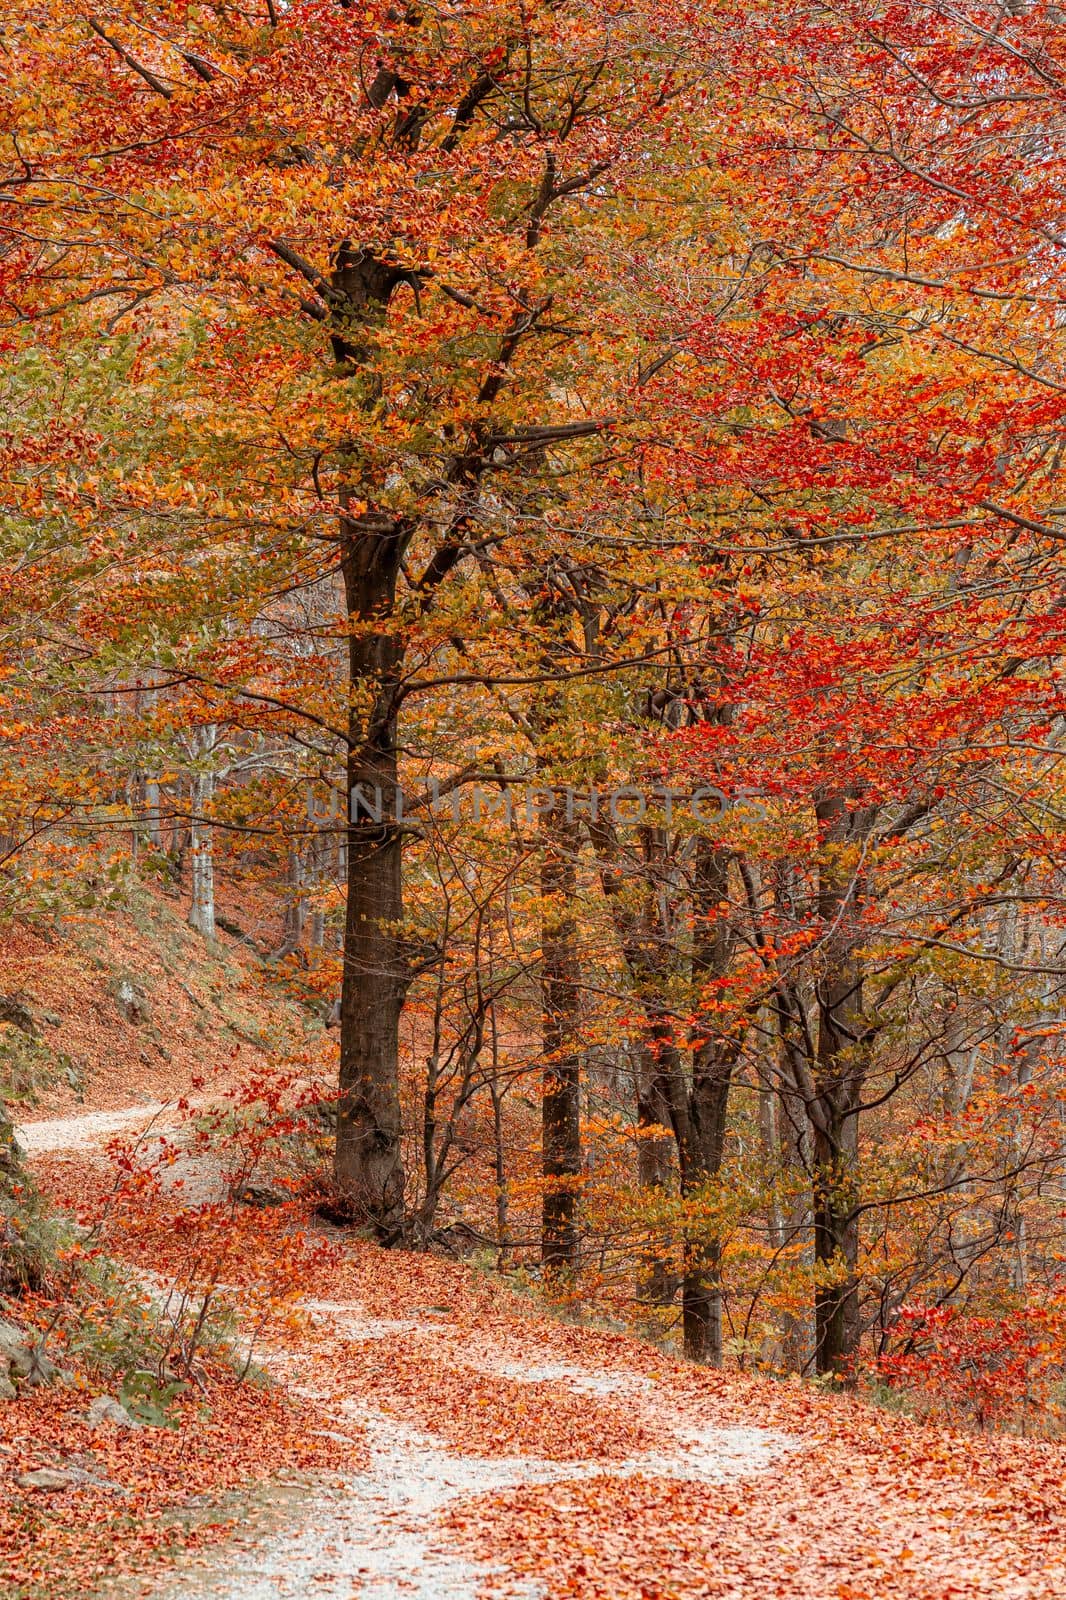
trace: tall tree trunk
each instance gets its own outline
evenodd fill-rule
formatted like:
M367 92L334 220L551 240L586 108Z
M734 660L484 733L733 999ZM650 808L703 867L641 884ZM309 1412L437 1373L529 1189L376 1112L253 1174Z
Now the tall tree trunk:
M645 1040L639 1046L637 1093L637 1119L638 1129L637 1174L639 1187L650 1195L669 1189L674 1176L673 1137L669 1130L671 1125L669 1100L655 1056ZM647 1305L666 1306L672 1303L676 1292L677 1280L666 1250L661 1243L643 1253L638 1296Z
M647 1022L639 1042L635 1090L638 1133L637 1175L640 1187L652 1193L672 1184L674 1177L673 1147L678 1140L675 1108L688 1098L671 1024L662 1011L662 996L678 963L674 930L663 923L663 906L677 902L681 889L665 863L667 834L660 827L641 828L639 865L631 856L631 872L640 873L640 894L635 906L626 894L626 874L617 828L609 812L600 814L587 826L600 866L600 880L619 939L623 955ZM668 1239L644 1251L638 1286L639 1298L652 1305L671 1305L678 1287ZM661 1137L644 1132L654 1127L664 1130Z
M402 837L398 818L397 689L403 650L393 617L396 583L407 535L405 525L384 515L368 513L342 520L342 569L349 622L349 672L347 896L340 1017L340 1086L334 1172L343 1205L353 1220L370 1225L384 1242L393 1242L403 1233L405 1176L401 1156L401 1111L399 1087L399 1024L411 972L402 926Z
M306 794L306 807L309 825L309 833L306 851L307 875L314 898L309 917L309 943L312 949L323 949L325 941L325 916L321 904L322 887L326 872L326 842L320 829L313 785L308 784ZM331 817L335 815L335 798L331 795Z
M510 1243L508 1213L508 1190L504 1133L503 1099L500 1087L499 1031L495 1000L489 1010L491 1065L488 1087L492 1106L497 1248L497 1269L502 1268ZM490 971L492 962L490 934Z
M665 1110L677 1147L681 1198L694 1200L718 1174L723 1156L729 1087L742 1040L718 1035L710 1012L705 1036L693 1051L691 1075L686 1074L675 1021L666 1008L663 994L680 961L674 931L663 923L659 897L666 878L662 864L663 835L660 829L643 830L644 878L642 912L636 913L625 902L616 831L603 817L590 830L601 864L601 883L608 898L625 958L647 1016L644 1055L648 1064L646 1081L655 1086L656 1102L638 1110L638 1117L649 1115L660 1121ZM722 1353L721 1310L721 1242L702 1227L688 1223L683 1238L682 1312L685 1355L698 1362L720 1364ZM732 855L708 839L698 840L692 896L697 929L692 958L692 981L701 988L728 974L735 934L719 907L728 897L728 875ZM679 899L680 889L671 883L671 896Z
M689 1233L684 1245L682 1295L683 1352L690 1361L720 1367L723 1353L721 1279L721 1243L714 1237L696 1237Z
M678 1155L680 1193L683 1200L698 1202L706 1187L717 1177L723 1156L728 1095L736 1053L730 1041L710 1040L694 1052L690 1079L686 1074L684 1058L675 1041L675 1023L663 1014L651 1020L650 1033L666 1094ZM682 1318L684 1353L689 1360L719 1366L722 1356L721 1272L722 1241L702 1221L685 1221L682 1244Z
M148 837L153 848L160 851L163 847L163 837L161 819L161 799L160 786L157 779L149 777L145 779L144 794L146 811L145 816Z
M850 1363L858 1350L860 1333L857 1273L858 1255L858 1225L855 1207L857 1170L857 1117L833 1104L825 1128L814 1128L814 1242L816 1266L835 1280L818 1284L815 1293L816 1370L821 1373L850 1379Z
M874 815L848 803L856 797L834 792L815 806L822 835L818 913L825 930L820 954L821 970L815 989L818 1029L815 1066L816 1104L812 1104L813 1142L813 1200L815 1263L824 1275L815 1292L816 1367L819 1373L850 1381L861 1334L858 1288L858 1120L869 1045L863 1011L863 968L855 950L861 887L856 851Z
M305 881L304 861L298 849L289 848L286 873L288 891L285 901L280 945L272 954L272 959L279 960L291 955L299 949L303 938L307 917L307 903L304 885Z
M687 1118L688 1126L680 1152L682 1169L682 1195L693 1199L719 1175L724 1149L728 1097L736 1051L716 1040L695 1052ZM684 1245L682 1292L682 1318L685 1355L691 1360L718 1366L722 1359L722 1329L721 1240L700 1226L688 1225Z
M727 1107L732 1074L740 1048L741 1039L716 1037L712 1011L708 1011L703 1040L694 1048L687 1108L678 1144L683 1195L694 1197L718 1176L724 1154ZM682 1294L684 1349L689 1359L712 1365L722 1364L721 1239L690 1225L686 1232ZM693 960L693 984L703 985L728 975L734 935L720 908L728 899L730 854L704 838L697 842L694 891L695 937Z
M194 772L191 785L191 816L190 832L192 888L189 924L204 937L212 939L216 937L213 832L206 815L214 794L214 773L208 766L216 741L216 728L212 725L197 731L194 742L194 751L201 764Z
M576 1044L578 1033L578 967L575 914L577 826L566 818L564 807L556 806L543 818L540 887L542 902L542 1022L544 1058L542 1113L542 1160L544 1185L542 1211L542 1262L548 1270L575 1266L578 1246L578 1186L581 1169L580 1102L580 1059Z
M147 836L153 849L159 852L163 847L163 840L161 820L161 791L158 775L146 774L144 778L143 794L145 809L145 819ZM145 692L145 709L150 710L154 708L158 699L158 690L149 687Z
M781 1211L780 1234L771 1240L776 1250L791 1247L796 1261L810 1268L813 1256L813 1221L809 1178L814 1169L813 1132L802 1087L803 1077L796 1063L796 1052L802 1049L803 1037L797 1034L794 1019L799 1015L800 1001L794 991L774 1009L778 1063L777 1090L778 1160L791 1197ZM811 1309L801 1313L785 1312L781 1330L783 1360L788 1371L804 1372L814 1360L815 1342Z
M183 795L183 782L180 774L176 774L173 783L173 813L171 819L170 836L168 849L173 861L175 877L180 878L187 837L187 832L182 821L181 810Z

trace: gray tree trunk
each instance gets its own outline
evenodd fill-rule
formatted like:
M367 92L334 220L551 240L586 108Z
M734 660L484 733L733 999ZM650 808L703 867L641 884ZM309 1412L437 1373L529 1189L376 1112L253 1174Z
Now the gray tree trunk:
M403 650L394 615L396 584L407 536L406 527L388 516L368 512L342 522L342 569L351 633L349 643L350 714L346 779L349 808L346 859L347 897L340 1010L340 1085L334 1171L343 1206L354 1221L370 1226L383 1242L394 1242L403 1233L405 1175L402 1160L399 1079L399 1024L412 969L403 933L402 836L398 818L397 689Z
M212 939L216 937L213 831L206 818L214 793L214 774L208 764L216 742L216 728L211 725L197 731L194 740L194 752L200 759L200 764L194 771L191 782L191 810L190 839L192 890L189 924L206 938Z

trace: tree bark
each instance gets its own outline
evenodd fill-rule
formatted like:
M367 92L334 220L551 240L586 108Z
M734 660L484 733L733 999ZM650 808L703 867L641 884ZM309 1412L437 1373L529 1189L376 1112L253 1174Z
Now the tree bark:
M544 1185L542 1209L542 1261L545 1268L553 1271L576 1266L578 1247L578 1187L581 1169L580 1105L580 1059L576 1046L578 1031L578 966L575 915L577 828L560 807L553 807L544 820L540 889L542 900L542 1029L544 1057L542 1112L542 1160Z
M795 1037L789 1019L798 1012L799 1000L793 994L790 1009L780 1005L774 1009L778 1063L777 1069L778 1155L783 1175L794 1180L795 1196L783 1210L780 1219L780 1232L771 1239L776 1250L791 1247L798 1261L809 1267L813 1256L813 1217L808 1177L814 1171L813 1132L795 1061L795 1051L801 1047L801 1040ZM815 1339L811 1309L799 1314L787 1311L782 1322L782 1353L787 1371L804 1372L814 1360Z
M393 617L397 579L408 533L405 525L386 516L367 513L342 520L342 569L350 630L349 649L350 710L347 767L347 898L340 1011L340 1091L335 1158L335 1180L345 1211L357 1222L371 1226L383 1242L394 1242L403 1232L405 1176L401 1156L401 1110L399 1088L399 1029L402 1007L412 973L403 929L402 858L397 756L397 689L403 650Z
M145 815L147 834L153 849L160 851L163 847L163 838L161 822L161 795L159 782L154 778L145 778L144 792L145 798Z
M812 1105L813 1143L813 1206L815 1263L831 1281L819 1283L815 1293L816 1369L849 1382L860 1339L858 1280L858 1121L868 1046L868 1032L863 1013L863 970L856 948L861 881L855 850L867 832L873 813L848 803L856 797L835 792L818 803L815 809L822 834L818 913L825 930L821 952L821 970L815 988L818 1031L814 1075L817 1103Z
M601 863L601 881L612 911L626 961L646 1014L646 1031L642 1049L644 1083L638 1087L638 1122L646 1116L670 1126L677 1150L681 1198L694 1200L721 1169L729 1090L741 1040L719 1037L711 1025L694 1050L689 1074L677 1041L677 1027L664 1002L665 988L681 957L670 930L662 925L659 898L662 842L661 830L646 830L643 844L645 880L639 915L625 903L615 831L605 818L590 829ZM721 1364L721 1241L689 1225L682 1241L682 1314L685 1355L700 1363ZM697 927L691 966L692 983L701 986L729 972L734 934L718 907L727 897L730 854L708 839L698 840L691 899ZM667 1280L665 1267L660 1262L655 1281L665 1289Z
M656 1060L645 1040L639 1046L637 1097L637 1121L639 1134L637 1160L638 1186L652 1194L669 1189L674 1175L673 1142L668 1098ZM677 1290L677 1277L665 1250L658 1248L643 1252L638 1297L647 1305L664 1306L672 1304Z
M718 1175L723 1160L729 1091L741 1040L716 1036L713 1022L707 1021L706 1036L693 1050L692 1075L683 1117L677 1120L682 1195L693 1197ZM684 1349L690 1360L720 1366L722 1358L721 1240L690 1228L686 1232L682 1294ZM693 985L704 984L729 973L734 935L719 907L728 900L730 853L702 838L697 843L694 890L696 932L693 956Z
M819 1373L850 1379L850 1364L858 1349L860 1333L857 1272L858 1258L858 1227L855 1209L855 1185L857 1174L856 1116L834 1108L826 1130L814 1129L814 1240L816 1265L837 1278L835 1282L818 1284L815 1294L816 1367Z
M194 772L191 787L191 816L190 830L192 889L189 924L205 938L214 939L216 934L213 843L212 830L205 816L214 794L214 773L205 765ZM205 763L210 760L216 741L216 728L212 725L198 731L194 737L194 754Z

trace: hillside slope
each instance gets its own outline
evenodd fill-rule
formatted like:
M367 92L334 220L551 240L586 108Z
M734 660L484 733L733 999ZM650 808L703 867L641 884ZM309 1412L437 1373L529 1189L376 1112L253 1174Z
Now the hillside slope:
M141 1101L163 1101L189 1094L202 1077L252 1076L270 1051L293 1046L321 1030L316 1018L278 983L263 982L267 969L247 940L220 929L216 941L206 941L185 923L181 900L138 886L125 907L67 915L50 923L42 918L9 926L0 945L0 994L26 1009L39 1039L39 1050L25 1046L25 1030L0 1018L0 1061L6 1058L23 1091L28 1115L69 1114L82 1105L98 1110L123 1108Z

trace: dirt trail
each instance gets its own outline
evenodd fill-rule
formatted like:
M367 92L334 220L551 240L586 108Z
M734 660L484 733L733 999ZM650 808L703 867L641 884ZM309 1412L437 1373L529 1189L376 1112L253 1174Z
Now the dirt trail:
M30 1155L82 1151L105 1145L108 1141L123 1133L135 1135L160 1132L170 1118L177 1119L179 1114L173 1104L153 1102L122 1109L90 1112L76 1116L25 1123L16 1128L16 1136L23 1149Z
M340 1482L312 1484L285 1494L261 1516L251 1496L247 1525L233 1540L191 1568L184 1563L152 1591L157 1600L199 1595L217 1600L289 1600L307 1594L335 1600L477 1600L488 1581L494 1594L512 1600L538 1600L540 1586L507 1570L506 1554L491 1567L460 1553L441 1524L442 1515L471 1497L514 1488L640 1476L707 1485L757 1474L800 1443L784 1434L753 1428L706 1428L677 1408L667 1392L640 1371L603 1371L559 1358L548 1342L538 1346L535 1323L520 1352L482 1337L456 1343L456 1329L428 1308L422 1317L376 1317L356 1299L309 1301L315 1329L295 1350L267 1351L257 1357L277 1381L331 1408L340 1433L350 1422L367 1439L368 1465ZM543 1459L535 1455L469 1453L361 1398L336 1400L323 1350L382 1343L382 1363L388 1363L397 1337L428 1341L428 1358L469 1374L469 1381L505 1379L536 1408L548 1383L596 1405L604 1401L617 1406L658 1441L654 1449L594 1459ZM93 1150L120 1133L149 1140L165 1128L174 1108L153 1104L23 1125L17 1136L31 1155Z
M539 1597L540 1588L508 1574L505 1556L492 1566L475 1562L453 1549L438 1522L439 1514L469 1497L520 1486L560 1484L600 1477L652 1476L718 1483L762 1469L788 1446L784 1439L754 1430L712 1431L679 1447L676 1454L658 1452L609 1463L555 1462L529 1457L473 1459L444 1448L432 1436L355 1405L349 1409L367 1433L371 1456L370 1468L339 1485L310 1491L306 1499L290 1507L284 1526L217 1557L214 1571L197 1570L194 1592L214 1600L278 1600L311 1594L333 1600L351 1600L354 1591L368 1600L477 1600L488 1580L497 1596ZM158 1600L174 1600L191 1592L187 1572L155 1590Z
M476 1600L488 1579L497 1595L535 1597L541 1592L526 1581L509 1579L505 1559L487 1569L455 1553L438 1523L441 1513L469 1497L524 1486L638 1476L715 1484L758 1472L795 1445L788 1437L757 1429L684 1429L644 1375L605 1374L545 1358L522 1366L480 1348L469 1357L471 1378L501 1376L532 1386L546 1382L560 1383L587 1397L624 1394L636 1415L674 1437L673 1446L607 1460L546 1460L533 1456L474 1457L446 1447L439 1439L360 1402L341 1402L339 1422L349 1417L367 1432L370 1466L340 1487L314 1494L293 1521L230 1564L225 1562L200 1592L226 1600L268 1600L305 1594L350 1600L354 1580L365 1600ZM349 1340L384 1340L394 1331L385 1319L369 1318L355 1302L319 1306L316 1320ZM316 1396L314 1363L304 1355L267 1361L274 1374L305 1394ZM449 1329L426 1322L414 1325L419 1335L440 1341L443 1359ZM406 1318L395 1323L395 1332L411 1330Z

